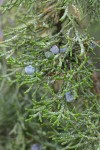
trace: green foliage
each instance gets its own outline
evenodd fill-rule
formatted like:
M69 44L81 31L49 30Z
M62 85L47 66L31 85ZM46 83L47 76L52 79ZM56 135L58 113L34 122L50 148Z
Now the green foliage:
M24 110L26 109L24 108L32 108L31 93L25 94L24 93L25 89L29 88L26 86L20 88L18 84L14 82L14 83L10 80L14 79L14 74L11 74L7 75L6 72L8 69L7 65L5 63L5 59L3 64L2 62L1 65L2 71L1 69L1 74L6 74L2 79L1 77L0 85L1 83L0 92L0 149L3 150L16 150L20 149L23 150L28 149L30 150L31 145L34 143L40 143L43 147L44 149L52 147L51 149L56 149L54 148L58 146L52 142L51 145L48 141L47 135L45 131L44 132L38 121L36 120L33 122L28 122L24 121L26 120L28 116L28 112Z
M41 144L44 149L50 149L63 150L68 149L79 150L81 149L86 150L97 150L99 146L100 135L99 131L100 129L99 124L100 96L95 94L92 77L94 70L94 66L89 62L90 60L89 54L93 52L93 50L90 46L91 40L93 43L93 39L88 34L86 30L90 22L96 20L91 16L95 15L98 19L99 14L96 11L98 10L99 2L89 0L85 2L81 1L75 1L69 0L57 1L53 0L52 2L48 0L41 1L23 0L24 1L14 0L6 3L3 7L4 11L10 10L11 8L16 7L16 11L20 10L17 17L19 19L16 27L12 28L5 36L5 40L0 45L1 48L5 49L3 55L0 51L1 57L4 56L4 61L7 61L7 71L1 75L2 82L6 79L7 87L10 85L7 81L10 81L11 86L7 92L7 97L1 97L0 101L1 105L0 112L2 114L0 120L0 128L2 128L2 132L7 135L6 143L0 143L8 150L14 149L15 150L19 149L24 150L29 148L29 145L36 142ZM49 59L45 57L45 52L50 51L50 47L57 44L58 48L66 47L66 52L53 55L53 57ZM26 74L24 68L30 64L38 70L31 75ZM71 91L75 100L69 104L65 98L65 93ZM6 134L5 131L4 124L7 128ZM6 106L6 112L3 110ZM95 7L97 9L94 14ZM14 136L15 141L12 140ZM87 10L88 10L88 14L86 15ZM22 12L21 16L18 15ZM98 46L100 45L94 43Z

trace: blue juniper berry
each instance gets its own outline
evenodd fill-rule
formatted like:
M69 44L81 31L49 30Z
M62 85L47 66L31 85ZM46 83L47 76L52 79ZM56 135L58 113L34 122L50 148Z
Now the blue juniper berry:
M65 97L67 102L73 102L74 100L74 96L73 96L71 91L65 93Z
M41 145L37 144L34 144L31 146L31 150L42 150L42 149Z
M31 65L25 67L25 72L30 75L32 75L36 70L36 68Z
M50 51L54 54L58 54L59 53L59 49L58 46L54 45L50 48Z

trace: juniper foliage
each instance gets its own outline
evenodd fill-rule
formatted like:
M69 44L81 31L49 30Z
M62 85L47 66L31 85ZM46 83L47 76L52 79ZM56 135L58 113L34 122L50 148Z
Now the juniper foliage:
M69 150L71 149L76 150L99 150L100 145L99 141L100 137L99 129L100 130L99 112L100 108L100 96L96 94L93 88L93 83L92 76L95 69L92 63L91 64L89 54L93 52L90 43L93 42L93 38L88 35L87 30L91 22L98 21L100 14L98 13L100 6L99 1L95 0L80 1L76 0L64 0L60 1L52 0L38 0L38 2L34 0L10 0L6 2L2 8L4 12L12 9L16 10L18 21L16 27L11 28L7 34L5 34L5 40L0 43L1 48L5 49L2 55L7 61L8 68L6 73L1 76L3 80L6 76L8 80L10 75L12 75L10 83L11 82L13 86L21 86L14 89L11 87L16 93L14 98L7 100L7 102L11 103L10 108L13 104L14 113L16 110L15 116L8 114L11 118L12 122L13 118L17 118L15 126L10 133L14 133L17 140L15 146L7 149L28 149L28 144L36 142L40 143L44 149ZM56 46L59 50L65 48L66 50L61 53L60 51L49 58L46 57L45 53L50 52L51 46ZM35 67L36 71L32 74L26 74L24 68L30 65ZM66 92L71 92L74 101L68 102L65 96ZM27 143L27 131L31 138ZM7 123L10 123L10 120L7 119ZM96 43L95 41L95 46L100 46ZM25 101L26 95L27 97L27 101ZM9 113L9 105L7 108ZM34 131L34 135L30 133ZM20 143L21 139L23 139L22 143ZM22 117L18 118L17 115ZM18 133L21 137L17 136ZM24 124L25 128L22 128ZM7 99L6 97L2 99Z

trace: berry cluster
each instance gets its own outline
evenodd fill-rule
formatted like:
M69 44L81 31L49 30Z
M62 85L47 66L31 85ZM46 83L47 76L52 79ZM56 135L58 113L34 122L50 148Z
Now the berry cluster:
M53 45L50 49L50 51L45 52L45 57L48 59L53 58L53 56L59 53L64 53L67 49L67 47L59 48L57 47L59 46ZM31 65L25 67L25 72L29 75L31 75L35 73L36 71L36 67L34 67ZM65 98L67 102L71 102L74 101L74 96L73 96L71 91L65 93Z
M50 48L50 51L45 52L45 57L48 58L52 58L53 56L54 55L60 53L64 53L67 49L67 47L58 48L58 46L54 45Z

